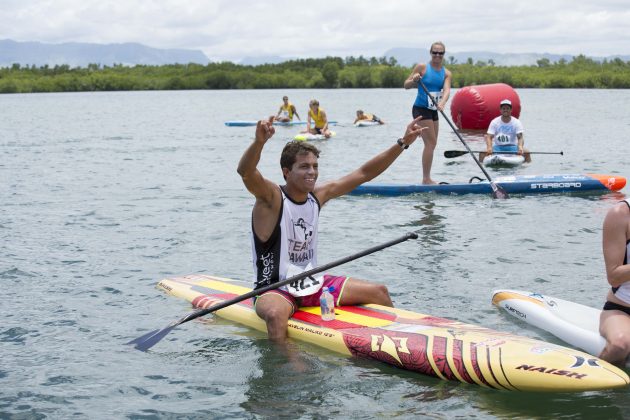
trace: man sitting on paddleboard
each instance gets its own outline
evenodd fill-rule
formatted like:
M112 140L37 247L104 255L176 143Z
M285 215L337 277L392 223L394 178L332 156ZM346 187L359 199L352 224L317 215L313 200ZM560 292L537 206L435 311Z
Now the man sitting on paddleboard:
M630 226L630 200L626 199L608 211L603 224L603 251L607 277L608 281L611 286L600 319L600 333L606 340L606 345L599 357L611 363L624 367L630 352Z
M301 120L294 105L290 103L287 96L283 96L283 103L280 107L278 112L275 118L276 121L283 122L291 122L293 119L293 115L297 116L298 120Z
M305 132L313 134L321 134L328 138L332 135L329 129L328 124L327 115L323 109L319 107L319 103L315 98L309 102L309 110L308 114L306 131ZM311 126L311 122L313 122L313 126Z
M376 122L380 124L384 124L384 122L380 118L373 114L366 113L365 114L363 110L357 110L356 113L357 116L353 123L355 124L358 122L363 120L372 121Z
M327 201L350 192L359 185L371 180L386 170L421 133L424 128L418 126L420 116L409 124L403 137L360 167L341 178L316 185L319 171L318 162L319 150L310 143L293 141L286 144L280 158L280 164L286 184L281 186L263 177L257 168L263 148L275 132L271 120L258 122L254 141L243 154L238 166L238 171L246 187L256 198L252 214L252 235L255 278L255 289L275 283L317 266L317 251L318 221L320 209ZM348 277L327 274L318 278L313 277L264 293L255 300L256 314L266 322L269 338L277 342L284 342L287 336L288 320L299 306L318 306L322 287L334 286L335 305L352 305L372 303L388 306L393 306L386 286Z
M483 162L484 158L494 152L511 152L515 154L524 155L525 162L531 162L531 158L528 150L523 148L524 142L522 123L516 118L512 116L512 102L508 99L503 99L500 104L501 115L492 120L485 136L486 144L486 152L479 153L479 161Z

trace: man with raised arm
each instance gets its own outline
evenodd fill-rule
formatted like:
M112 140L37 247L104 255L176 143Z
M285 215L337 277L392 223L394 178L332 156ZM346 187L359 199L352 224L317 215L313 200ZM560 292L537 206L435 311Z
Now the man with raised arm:
M281 186L265 178L257 168L264 146L275 133L271 120L258 122L254 141L245 151L238 165L238 171L247 189L255 198L252 216L252 247L255 275L255 289L275 283L317 266L317 251L318 221L320 208L332 199L348 193L361 184L371 180L383 172L414 142L424 129L419 124L421 117L413 120L407 127L403 137L355 170L340 178L317 185L319 149L306 142L293 141L286 143L279 160L285 184ZM285 342L287 335L288 320L299 306L318 306L322 287L334 287L335 305L351 305L372 303L388 306L393 306L386 286L350 277L325 274L317 278L311 277L299 282L263 293L255 299L255 311L265 321L270 339L277 342Z

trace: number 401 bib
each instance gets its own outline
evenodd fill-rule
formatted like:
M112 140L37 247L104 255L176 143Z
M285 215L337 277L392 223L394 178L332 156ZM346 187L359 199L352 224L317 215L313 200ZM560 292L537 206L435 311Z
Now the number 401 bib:
M285 286L287 292L296 297L308 296L317 292L322 288L324 281L323 276L313 277L315 276L309 276L290 283ZM301 273L312 269L312 265L310 263L305 267L299 267L291 264L288 268L286 278L289 278L300 274Z

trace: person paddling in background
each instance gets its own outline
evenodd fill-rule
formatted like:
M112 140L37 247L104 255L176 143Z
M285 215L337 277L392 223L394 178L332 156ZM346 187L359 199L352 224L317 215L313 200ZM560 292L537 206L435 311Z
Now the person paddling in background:
M293 115L297 116L298 120L302 120L301 119L294 105L290 103L287 96L283 96L283 103L280 107L278 112L274 120L285 123L293 121Z
M255 197L252 215L252 247L255 276L255 289L272 284L315 267L317 263L318 220L321 207L330 200L350 192L359 185L371 180L386 170L425 129L419 125L420 117L408 124L403 137L357 169L338 179L316 185L319 173L319 149L306 142L290 141L285 146L279 159L285 185L281 186L265 178L257 168L263 148L275 132L271 119L258 122L254 142L244 151L237 170L249 192ZM386 286L350 277L326 274L321 278L310 278L291 287L286 286L266 292L255 299L255 311L266 323L269 338L276 342L284 343L287 336L288 320L299 306L318 306L323 287L334 286L335 305L351 305L373 303L388 306L393 306Z
M436 184L431 177L431 171L434 151L436 147L439 128L438 111L442 111L450 96L451 84L451 72L443 66L445 47L442 42L434 42L430 48L431 60L428 65L423 63L417 64L410 75L403 84L405 89L417 87L418 91L412 110L413 117L422 116L421 126L427 128L422 134L424 145L422 160L423 184ZM426 93L419 82L421 81L437 102L437 107Z
M319 102L315 99L314 99L309 102L309 111L307 121L307 127L305 132L313 134L322 134L327 138L331 138L331 133L329 129L327 116L324 110L319 106ZM313 126L310 125L313 123Z
M353 124L355 124L358 122L363 120L372 121L376 122L380 124L384 124L384 122L380 118L373 114L366 113L365 114L363 110L357 110L356 113L356 119L355 119Z
M609 210L604 220L603 227L603 252L607 278L611 288L608 292L607 298L600 319L600 333L606 340L606 345L599 357L623 368L630 353L630 203L630 199L626 199Z
M525 156L525 162L531 162L531 156L527 149L524 149L523 127L521 121L512 116L512 104L509 99L505 99L500 102L500 107L501 115L492 120L485 136L486 146L486 152L479 153L479 161L483 162L485 157L496 152L509 152Z

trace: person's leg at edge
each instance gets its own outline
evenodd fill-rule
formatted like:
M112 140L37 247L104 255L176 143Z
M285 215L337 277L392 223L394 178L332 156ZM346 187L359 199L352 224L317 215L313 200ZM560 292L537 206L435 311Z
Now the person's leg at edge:
M266 293L259 297L256 301L255 309L258 316L265 321L267 327L269 339L278 343L286 342L287 334L288 320L293 313L294 309L287 299L276 293Z
M599 357L602 359L619 366L623 367L630 352L630 316L621 311L615 310L605 310L601 312L600 323L600 333L606 340L606 345Z
M373 283L354 278L348 278L344 284L343 291L340 297L339 305L352 305L373 303L385 306L394 307L387 288L385 285Z

